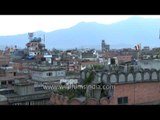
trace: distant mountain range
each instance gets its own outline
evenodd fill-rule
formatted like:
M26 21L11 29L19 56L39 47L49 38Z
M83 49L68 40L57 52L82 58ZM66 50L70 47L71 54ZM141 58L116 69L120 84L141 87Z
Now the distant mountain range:
M48 32L38 31L34 33L36 38L37 37L42 37L45 33L45 40L46 48L49 49L55 48L60 49L81 48L87 48L85 47L100 49L102 40L105 40L107 44L110 44L110 47L114 49L117 48L129 48L127 47L133 48L136 44L141 43L142 47L145 46L156 47L160 47L159 31L160 29L160 19L145 18L137 17L133 17L116 23L115 23L107 25L105 24L101 24L94 22L82 22L70 28L57 30L56 31ZM16 45L21 48L24 48L26 44L29 40L28 39L28 33L24 34L23 34L11 36L0 36L0 47L15 45Z

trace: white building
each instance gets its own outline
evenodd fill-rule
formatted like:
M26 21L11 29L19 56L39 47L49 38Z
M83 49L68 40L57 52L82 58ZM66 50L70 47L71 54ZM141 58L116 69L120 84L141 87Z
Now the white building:
M52 62L52 55L44 55L44 59L45 58L47 62L51 64Z

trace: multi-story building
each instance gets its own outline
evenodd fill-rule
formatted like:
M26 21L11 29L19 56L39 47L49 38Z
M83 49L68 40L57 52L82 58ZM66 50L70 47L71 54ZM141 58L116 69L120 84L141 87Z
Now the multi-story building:
M8 105L7 98L8 97L3 96L5 95L0 95L0 105Z
M126 73L109 73L101 71L102 72L96 72L94 75L98 77L92 82L99 84L99 83L103 84L104 88L102 92L102 90L99 90L99 92L94 90L91 90L92 95L90 95L100 101L99 102L98 104L107 105L113 105L126 104L130 105L147 104L160 104L160 92L159 94L160 86L160 76L159 78L160 71L158 70L145 70L143 71L138 71L134 73L130 72ZM88 77L88 73L87 71L83 71L82 73L81 71L81 77L83 80ZM106 90L105 88L106 86Z
M102 48L102 52L106 52L110 50L110 45L106 44L104 39L103 41L102 39L101 48Z
M11 89L6 88L4 89L0 89L0 94L3 94L0 97L1 98L0 103L0 104L7 105L48 105L49 103L49 101L51 93L48 91L41 89L43 90L39 90L34 87L34 83L29 80L23 79L25 80L18 81L18 80L14 83L14 87Z
M9 64L10 60L10 56L8 55L2 55L4 54L0 55L0 66L7 65Z
M155 105L159 105L160 103L160 80L159 73L160 75L160 70L143 70L145 71L130 72L126 73L120 72L122 73L109 73L105 71L93 71L93 79L88 86L84 95L82 96L77 96L70 99L66 96L59 95L58 93L52 95L50 100L52 104L57 105ZM90 71L84 70L85 71L81 71L81 81L85 81L89 79L86 79L90 77Z
M97 51L93 49L86 51L81 53L80 56L80 60L83 61L98 61L99 55Z
M117 56L118 60L118 63L131 62L132 58L132 55L119 55Z
M7 66L5 67L0 67L0 88L8 87L12 87L12 86L14 83L16 79L21 79L28 78L28 75L20 74L21 75L17 74L17 73L15 69L14 70L12 66Z
M30 71L32 79L32 80L40 82L58 81L59 80L66 77L66 71L65 69L60 67L56 67L52 65L46 65L40 64L38 65L39 64L30 66Z
M138 60L137 63L138 66L143 69L151 69L149 70L154 69L159 70L160 68L160 60L158 59L156 60L152 59L150 60Z
M37 38L37 37L32 38L34 37L32 36L29 37L30 41L26 44L28 50L29 56L38 57L43 55L45 50L45 45L40 42L42 41L41 37ZM31 34L30 32L29 35Z
M68 63L68 72L79 72L80 71L80 67L79 62L78 60L70 60Z

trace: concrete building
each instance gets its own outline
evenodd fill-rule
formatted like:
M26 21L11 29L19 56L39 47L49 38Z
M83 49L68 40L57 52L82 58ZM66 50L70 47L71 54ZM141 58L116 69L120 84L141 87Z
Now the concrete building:
M32 80L41 82L50 81L56 81L62 79L66 77L66 70L62 68L53 66L51 65L32 65L34 66L30 66Z
M110 50L110 45L106 44L104 39L103 41L102 39L101 48L102 48L102 52L106 52Z
M99 55L97 51L93 49L91 50L89 50L81 53L80 56L80 60L83 61L98 61Z
M45 55L42 57L44 57L46 62L50 64L54 64L53 63L52 55Z
M133 72L123 73L108 73L104 71L94 73L95 76L97 76L91 83L90 85L101 85L101 89L96 89L95 87L91 89L90 90L89 88L87 93L89 97L82 97L83 101L80 100L81 96L79 99L75 98L73 98L70 100L67 98L61 95L61 96L57 94L55 96L53 93L50 99L51 103L55 105L159 105L160 103L160 70L146 70L144 71L139 71L132 73ZM86 71L81 71L81 79L84 80L88 77L89 77L88 71L84 70Z
M15 82L14 85L14 91L19 95L23 95L34 94L34 84L35 83L26 81L23 81L19 82Z
M150 51L150 47L148 46L144 46L142 50L144 52L149 52Z
M0 95L0 105L8 105L7 98L8 97L3 96L5 95Z
M130 105L145 104L160 104L160 92L159 94L160 88L160 71L154 70L147 70L143 71L138 71L134 73L128 72L130 73L109 73L109 74L105 72L96 73L96 74L100 74L99 78L100 81L98 82L97 80L99 79L94 79L97 81L98 84L99 82L102 83L104 85L108 85L108 86L112 85L114 89L111 92L111 94L108 94L107 89L106 90L103 94L101 90L95 97L93 93L93 98L96 98L100 100L100 103L98 104L107 105L111 105L126 104ZM82 71L81 74L81 78L84 79L88 76L88 72L86 71ZM97 95L101 97L98 98L96 97Z
M8 65L10 60L10 56L8 55L0 55L0 66L7 65Z
M34 83L29 80L26 80L24 79L20 81L18 80L14 83L14 87L12 89L8 89L8 88L2 90L1 88L0 90L2 91L0 91L3 96L0 96L2 98L4 98L0 100L0 104L13 105L46 105L50 104L49 101L51 93L48 91L43 90L39 90L35 89L34 84Z
M138 60L137 63L138 66L143 69L151 69L149 70L153 69L160 70L160 60L158 59L152 59L150 60Z
M67 68L68 68L68 72L79 72L80 70L80 64L79 66L80 62L77 60L72 60L68 61L68 65Z
M85 95L83 101L79 100L82 97L79 97L79 99L75 98L69 99L61 95L62 96L52 94L50 100L52 104L67 105L159 105L160 103L160 70L145 70L143 71L132 72L124 73L123 72L117 73L109 73L105 71L96 71L98 72L93 71L94 73L94 78L91 82L90 84L91 86L89 90L87 86L87 98ZM81 72L81 79L84 80L89 77L89 71L85 70ZM96 86L98 87L96 89L95 85Z
M45 45L41 43L42 39L41 37L36 38L38 37L33 37L33 32L31 36L31 33L29 33L29 37L30 41L26 44L28 50L29 56L38 57L44 54L45 49Z
M25 58L25 55L28 54L24 52L26 51L22 49L15 49L11 55L10 56L11 61L21 60Z
M10 66L6 67L0 67L0 88L7 87L8 86L12 86L16 79L21 79L28 78L28 75L26 75L20 74L22 75L17 74L16 70L12 69L14 68Z
M31 66L37 62L36 60L31 60L24 59L20 60L17 60L13 62L11 63L13 64L11 64L13 68L17 73L21 73L28 74L29 72L29 66Z
M49 101L51 94L50 92L46 91L40 91L42 92L37 92L33 94L25 95L14 95L13 97L13 95L9 97L8 95L7 99L8 103L6 104L11 105L50 105L50 101Z

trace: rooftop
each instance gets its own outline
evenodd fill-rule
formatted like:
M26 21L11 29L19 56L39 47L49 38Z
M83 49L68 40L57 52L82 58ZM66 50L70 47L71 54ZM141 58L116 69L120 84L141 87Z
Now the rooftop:
M20 81L22 82L18 82L13 85L20 86L33 85L35 84L33 82L25 81Z
M66 70L62 67L49 65L32 65L34 66L29 66L31 70L35 71L33 70L38 71L47 71L60 70Z
M0 77L0 81L10 80L19 79L28 78L28 75L20 75L16 76L10 76Z
M0 102L5 101L7 101L7 97L3 96L5 95L0 95Z

